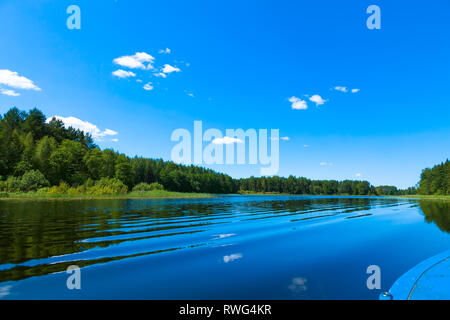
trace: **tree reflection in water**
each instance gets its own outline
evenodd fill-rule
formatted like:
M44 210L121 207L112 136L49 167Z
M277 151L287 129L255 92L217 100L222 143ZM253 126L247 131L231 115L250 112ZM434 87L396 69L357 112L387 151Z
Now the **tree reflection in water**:
M435 223L441 231L445 232L450 233L450 202L445 200L441 201L437 200L421 200L420 203L420 207L425 217L425 221L428 223Z

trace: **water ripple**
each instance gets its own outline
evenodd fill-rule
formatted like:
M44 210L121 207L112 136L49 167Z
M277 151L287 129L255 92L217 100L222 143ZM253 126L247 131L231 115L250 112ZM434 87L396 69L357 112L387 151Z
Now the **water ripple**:
M144 256L165 254L194 248L224 246L245 242L249 236L263 238L275 233L291 232L298 227L308 227L312 221L340 222L353 218L364 219L376 214L380 209L399 208L418 205L409 201L396 199L319 197L257 197L229 197L200 200L157 200L65 201L43 201L38 204L30 202L0 202L0 282L12 281L64 271L71 263L81 267ZM242 253L233 253L222 258L227 263L243 258Z

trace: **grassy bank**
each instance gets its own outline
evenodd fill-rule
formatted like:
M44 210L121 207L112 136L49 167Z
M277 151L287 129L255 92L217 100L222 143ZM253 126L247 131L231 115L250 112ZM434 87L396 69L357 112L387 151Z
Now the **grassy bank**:
M74 200L91 199L89 200L106 199L167 199L171 198L175 199L194 198L209 198L215 195L204 193L188 193L176 192L161 190L153 190L151 191L137 191L124 194L110 195L79 194L52 194L35 192L19 193L0 193L0 200Z
M336 197L334 196L343 197L380 197L377 195L361 195L341 194L292 194L288 193L270 192L257 192L241 190L239 192L240 195L276 195L297 196L305 196L326 197L331 197L329 196Z
M66 199L70 200L85 199L97 200L95 199L167 199L172 198L177 199L200 198L209 198L214 197L214 194L202 193L191 193L175 192L163 190L153 190L151 191L135 191L123 194L108 195L108 194L101 195L97 194L78 194L56 193L28 192L11 192L13 193L0 192L0 200L24 200L59 199L63 200ZM404 198L411 199L434 200L441 200L450 201L450 195L400 195L398 196L382 196L388 198ZM237 194L240 195L282 195L291 196L293 194L272 192L256 192L242 191ZM300 196L339 196L344 197L352 195L314 195L306 194ZM371 197L376 195L367 195L359 197Z
M241 190L237 193L240 195L293 195L291 194L286 193L272 192L257 192Z
M441 200L450 201L450 195L402 195L398 196L392 196L390 197L397 198L408 198L412 199L431 200Z

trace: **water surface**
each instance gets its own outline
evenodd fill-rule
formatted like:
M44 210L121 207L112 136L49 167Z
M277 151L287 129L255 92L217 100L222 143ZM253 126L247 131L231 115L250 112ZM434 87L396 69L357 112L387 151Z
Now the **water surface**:
M399 199L347 197L281 196L222 196L207 199L127 200L0 201L0 299L272 299L376 299L381 291L386 291L400 275L424 259L450 248L450 203ZM70 264L81 267L81 290L68 290L65 283L69 275L65 271ZM366 268L375 264L381 268L381 290L368 290Z

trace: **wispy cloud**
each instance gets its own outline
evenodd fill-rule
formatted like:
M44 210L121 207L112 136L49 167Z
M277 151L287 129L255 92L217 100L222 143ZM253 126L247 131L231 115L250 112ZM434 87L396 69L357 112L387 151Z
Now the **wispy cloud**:
M8 86L12 88L28 90L32 90L41 91L41 88L40 88L33 83L33 81L23 76L21 76L16 72L6 69L1 69L0 72L0 84L2 84Z
M316 94L312 96L309 99L310 101L315 103L316 105L317 106L322 105L328 100L324 100L320 95Z
M348 92L348 91L347 87L343 86L335 86L334 89L338 91L344 92Z
M193 98L195 97L193 93L194 92L192 92L188 90L184 90L185 93L189 96Z
M171 53L171 49L167 48L166 49L162 49L157 52L160 54L169 54Z
M331 166L334 164L331 162L326 162L324 161L319 163L321 164L319 165L324 166Z
M242 143L244 142L240 139L226 136L222 138L216 138L211 142L214 144L229 144L238 143Z
M115 70L117 71L112 72L112 76L113 75L117 77L122 78L135 77L136 75L136 74L130 71L126 71L121 69Z
M166 74L174 72L180 72L181 70L179 68L171 66L172 65L167 64L166 63L162 69L162 72Z
M273 141L277 141L281 140L285 141L289 141L291 139L287 136L282 136L284 137L270 137L270 140Z
M95 125L89 122L81 120L75 117L70 116L66 117L56 115L49 118L45 121L48 123L54 118L63 122L65 127L73 127L74 129L78 129L90 134L95 140L101 141L107 136L114 136L119 133L110 129L106 129L102 131Z
M0 89L1 94L11 96L19 96L21 95L13 90L4 89Z
M292 103L291 104L292 109L300 110L304 110L308 108L306 101L294 96L293 96L287 100Z
M360 91L361 90L356 88L352 89L348 89L347 87L343 86L335 86L333 89L337 91L345 92L345 93L350 91L352 93L356 93Z
M356 173L355 176L356 177L358 178L362 176L362 174L360 173Z
M118 65L129 68L134 69L151 69L153 68L152 64L154 60L154 57L144 52L138 52L133 55L126 56L122 56L114 59L113 62ZM147 63L147 66L144 65L144 63Z
M165 78L168 76L164 73L160 72L159 73L155 73L154 76L159 77Z
M145 90L149 91L154 89L154 88L151 82L149 82L143 86L144 90Z

